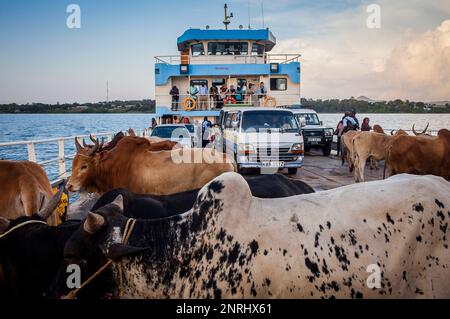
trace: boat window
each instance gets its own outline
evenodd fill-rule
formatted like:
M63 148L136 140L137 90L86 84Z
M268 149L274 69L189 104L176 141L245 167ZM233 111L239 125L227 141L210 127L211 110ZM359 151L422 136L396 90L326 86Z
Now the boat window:
M203 80L199 79L201 80L191 80L190 84L195 87L199 90L202 85L205 84L206 87L208 87L208 82L207 80Z
M256 43L253 43L252 46L252 55L255 56L262 56L264 53L264 45Z
M203 43L199 43L191 45L192 56L197 56L204 55L204 48Z
M248 55L248 43L246 42L209 42L208 45L208 55Z
M287 90L287 79L283 78L271 78L270 81L270 90L273 91L283 91Z
M245 131L249 130L264 131L272 131L297 132L299 128L294 116L291 112L281 111L248 111L243 113L242 120L242 129Z
M222 78L220 79L213 79L212 82L212 86L220 86L224 85L226 81L224 80L226 79Z

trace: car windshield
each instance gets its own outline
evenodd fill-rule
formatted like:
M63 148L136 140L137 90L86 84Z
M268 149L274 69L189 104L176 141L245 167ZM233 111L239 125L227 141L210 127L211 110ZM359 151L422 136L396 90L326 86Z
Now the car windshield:
M186 124L185 126L188 130L190 133L194 133L194 125L192 124Z
M292 113L287 111L248 111L243 113L242 124L242 129L246 131L249 130L263 131L266 130L276 130L285 132L290 131L294 132L299 130L296 120Z
M157 126L152 132L151 136L163 138L168 139L174 138L177 139L181 137L179 136L183 136L184 138L189 137L189 133L185 127L183 126Z
M317 114L313 113L303 113L297 115L300 122L302 122L304 121L306 125L320 125L320 122L318 117Z

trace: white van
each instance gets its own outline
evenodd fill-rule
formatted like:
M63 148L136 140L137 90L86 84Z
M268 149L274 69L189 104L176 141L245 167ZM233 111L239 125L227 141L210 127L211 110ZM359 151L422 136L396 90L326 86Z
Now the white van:
M247 168L255 168L264 169L265 172L287 168L290 174L296 174L298 169L303 165L304 149L303 138L298 121L291 110L275 108L248 107L244 108L230 107L222 109L218 124L221 131L221 137L216 146L222 147L222 151L234 156L237 164L240 171Z

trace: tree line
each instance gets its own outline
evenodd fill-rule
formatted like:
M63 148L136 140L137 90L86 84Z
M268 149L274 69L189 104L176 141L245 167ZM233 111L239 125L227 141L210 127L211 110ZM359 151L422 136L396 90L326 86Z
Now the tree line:
M54 104L36 103L18 104L14 103L6 104L0 104L0 113L154 113L155 109L155 101L150 99L146 100L118 101L91 103L67 103L59 104L61 103Z
M306 108L311 108L320 113L343 113L347 111L355 110L359 113L450 113L450 107L449 103L442 105L438 105L421 102L414 102L406 100L404 101L399 99L391 101L384 101L370 102L353 98L340 100L336 99L323 100L321 99L313 100L315 99L306 99L302 98L301 101L302 106Z

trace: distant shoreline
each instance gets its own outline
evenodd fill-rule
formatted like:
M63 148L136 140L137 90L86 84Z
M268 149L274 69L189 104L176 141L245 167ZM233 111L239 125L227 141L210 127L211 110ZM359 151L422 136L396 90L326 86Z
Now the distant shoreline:
M310 108L319 113L343 113L347 111L355 110L357 113L376 114L450 114L450 102L439 102L434 103L416 102L407 100L377 101L351 98L342 100L336 99L323 100L321 99L308 99L302 98L300 103L303 108ZM37 103L19 105L14 103L6 104L0 104L0 114L155 114L156 104L155 100L147 99L145 100L117 101L90 103L86 103L82 104L78 103L51 104Z

